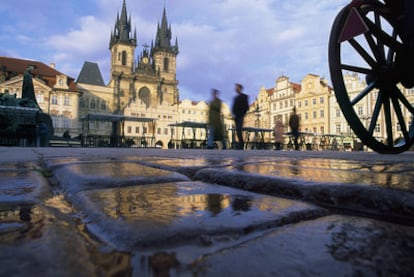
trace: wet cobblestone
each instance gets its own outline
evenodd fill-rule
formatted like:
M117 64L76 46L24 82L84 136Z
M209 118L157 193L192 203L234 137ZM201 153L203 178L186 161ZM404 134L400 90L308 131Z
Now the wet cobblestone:
M372 153L261 151L236 151L117 149L0 148L0 276L230 276L409 276L413 269L412 260L414 253L414 228L413 153L386 156Z

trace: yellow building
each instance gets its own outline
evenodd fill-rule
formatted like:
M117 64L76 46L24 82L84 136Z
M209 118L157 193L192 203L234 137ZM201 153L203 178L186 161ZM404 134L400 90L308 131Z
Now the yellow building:
M290 131L288 127L289 117L292 112L293 108L295 104L296 95L300 92L301 88L300 84L290 82L289 78L285 76L280 76L276 81L272 92L270 95L270 128L274 127L277 120L281 120L285 128L285 133Z
M325 134L329 134L330 130L329 121L330 110L329 101L332 94L332 88L329 87L326 81L319 76L314 74L307 74L302 80L300 93L296 94L295 103L296 108L301 120L300 127L300 131L313 133L321 135Z

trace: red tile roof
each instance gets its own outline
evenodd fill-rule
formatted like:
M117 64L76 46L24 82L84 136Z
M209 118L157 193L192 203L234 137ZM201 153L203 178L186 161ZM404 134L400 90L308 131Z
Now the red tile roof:
M56 75L65 75L67 76L69 89L73 91L77 91L76 85L74 79L41 62L30 60L19 59L0 56L0 72L4 72L9 73L10 77L18 75L22 75L29 66L33 66L32 75L41 79L44 80L49 87L53 87L56 83Z

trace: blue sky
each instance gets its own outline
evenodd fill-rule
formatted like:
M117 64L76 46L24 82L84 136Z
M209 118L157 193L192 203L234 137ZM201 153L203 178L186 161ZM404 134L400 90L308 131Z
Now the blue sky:
M136 50L136 55L141 52L143 44L150 43L155 38L157 23L161 21L162 11L166 7L169 24L172 28L173 44L177 36L180 52L177 58L177 79L179 80L180 98L198 101L210 99L210 88L220 89L222 98L229 104L235 94L233 88L235 82L243 83L252 103L262 85L267 88L273 87L277 78L282 74L289 77L291 81L299 83L308 72L329 78L327 59L327 46L331 25L337 13L350 0L207 0L126 0L128 14L131 16L132 25L137 31L138 46ZM36 60L47 64L56 63L56 69L76 79L85 61L96 62L100 68L105 82L109 82L110 52L108 48L110 35L114 25L117 13L121 11L123 0L15 0L2 2L0 6L0 56L4 56Z

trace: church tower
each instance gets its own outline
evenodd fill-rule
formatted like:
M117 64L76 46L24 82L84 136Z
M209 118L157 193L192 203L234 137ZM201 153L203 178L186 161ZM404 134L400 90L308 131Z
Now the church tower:
M133 37L131 35L131 22L130 17L128 20L127 13L126 4L124 0L121 13L121 16L117 15L116 23L115 24L114 29L111 33L109 48L111 51L111 63L112 67L111 69L111 73L119 73L123 72L126 74L133 72L134 60L134 54L137 43L136 30Z
M131 32L131 20L127 15L127 10L125 0L123 0L121 15L118 13L114 28L111 34L109 46L111 53L111 73L110 78L111 78L109 86L115 88L114 95L114 105L113 110L116 112L120 112L126 100L122 99L129 97L129 87L122 87L121 79L133 79L132 75L134 70L135 50L137 43L137 36L135 30L133 38Z
M179 52L177 38L175 41L175 45L171 45L171 26L168 25L166 10L164 7L161 23L157 27L156 39L151 48L151 52L154 63L155 69L159 74L161 78L162 82L161 92L167 102L173 103L177 102L178 98L178 92L177 88L178 82L176 78L176 59Z

